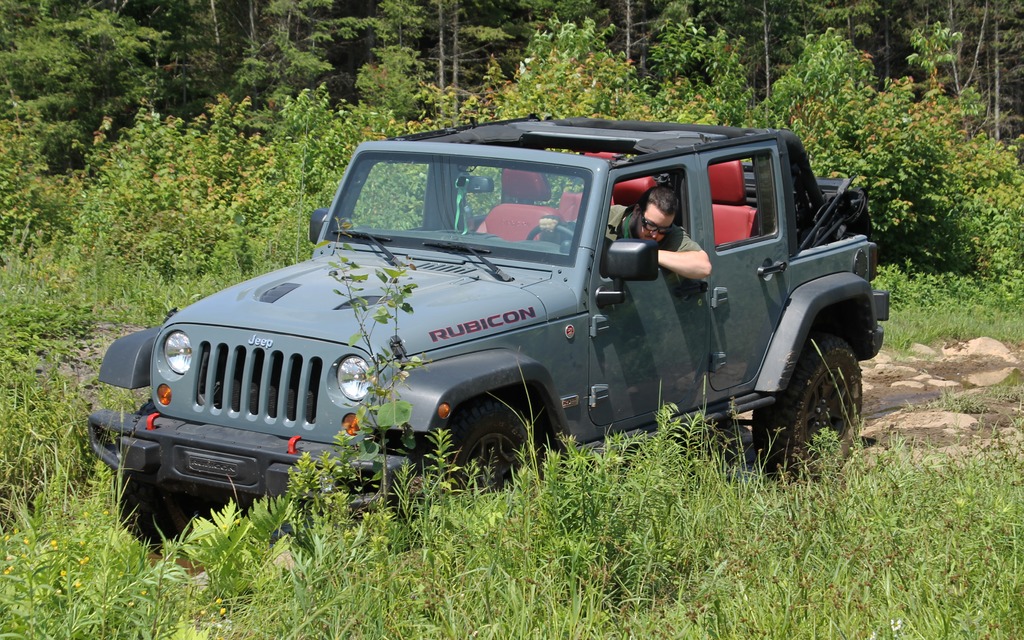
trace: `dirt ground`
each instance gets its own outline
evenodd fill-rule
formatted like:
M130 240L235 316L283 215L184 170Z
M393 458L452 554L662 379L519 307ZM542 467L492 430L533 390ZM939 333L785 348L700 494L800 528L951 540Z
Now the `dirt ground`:
M896 357L884 350L874 360L863 363L864 402L863 413L866 422L861 436L868 446L888 446L897 435L911 445L926 445L954 454L988 446L998 440L1005 442L1024 442L1024 352L989 338L978 338L966 342L949 344L940 349L915 344L909 354Z

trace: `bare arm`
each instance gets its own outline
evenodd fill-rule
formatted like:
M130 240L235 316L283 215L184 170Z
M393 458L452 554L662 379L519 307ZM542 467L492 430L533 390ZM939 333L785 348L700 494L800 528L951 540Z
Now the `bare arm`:
M706 252L702 250L698 251L683 251L679 252L673 251L659 250L658 255L659 266L670 270L685 278L696 279L703 279L709 276L712 270L710 261Z

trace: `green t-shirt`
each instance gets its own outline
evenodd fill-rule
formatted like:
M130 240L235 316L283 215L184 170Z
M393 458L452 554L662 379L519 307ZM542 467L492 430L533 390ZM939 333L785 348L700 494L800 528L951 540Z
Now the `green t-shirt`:
M698 251L702 250L699 244L690 238L683 228L673 225L659 243L659 249L663 250L680 252L689 251ZM631 233L626 220L626 228L622 229L623 219L628 211L632 208L621 205L613 205L610 210L607 237L612 240L631 237Z

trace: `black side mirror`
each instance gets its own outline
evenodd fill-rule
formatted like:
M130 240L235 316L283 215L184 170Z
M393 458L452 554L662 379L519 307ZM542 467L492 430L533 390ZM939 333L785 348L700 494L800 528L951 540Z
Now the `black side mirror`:
M309 228L309 239L311 243L317 243L321 234L322 230L328 219L329 210L326 208L320 208L313 211L310 217Z
M603 277L627 280L655 280L658 275L658 245L654 240L620 239L612 242L607 246L607 250L603 257L600 272Z
M606 245L607 249L601 259L600 272L602 276L613 280L611 286L601 286L596 293L596 302L599 307L620 303L625 300L624 281L655 280L658 276L658 244L652 240L620 239Z

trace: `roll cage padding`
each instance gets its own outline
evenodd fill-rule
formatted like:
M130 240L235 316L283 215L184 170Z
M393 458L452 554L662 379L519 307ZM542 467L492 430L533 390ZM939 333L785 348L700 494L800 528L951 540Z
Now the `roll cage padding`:
M448 427L449 420L440 419L436 408L444 401L450 405L453 415L462 404L475 398L492 394L500 398L505 391L528 392L537 403L531 406L535 416L543 410L555 432L563 430L566 420L561 405L557 400L554 383L546 367L533 359L507 349L493 349L426 363L423 367L412 370L405 386L399 389L399 398L412 404L411 425L414 431L422 432Z
M844 272L825 276L802 285L793 291L786 305L783 317L769 347L755 387L756 391L772 393L787 388L794 368L812 329L826 331L848 341L860 361L876 356L873 335L877 321L873 301L872 287L869 282L852 273Z
M154 341L160 329L159 327L153 327L125 336L114 341L105 353L100 369L99 381L115 386L130 389L146 387L150 385L150 366Z

